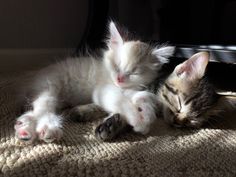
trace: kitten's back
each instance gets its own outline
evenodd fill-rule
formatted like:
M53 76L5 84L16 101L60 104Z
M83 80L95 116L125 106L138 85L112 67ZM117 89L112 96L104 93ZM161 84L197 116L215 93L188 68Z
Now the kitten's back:
M52 89L52 93L58 94L60 99L67 104L73 105L80 104L86 104L91 102L91 98L92 92L96 84L101 81L104 77L103 76L105 71L102 66L102 61L98 59L91 57L76 57L74 58L68 58L63 61L53 64L43 69L38 72L33 77L33 81L30 85L31 89L31 95L36 96L44 90L47 89L49 90Z

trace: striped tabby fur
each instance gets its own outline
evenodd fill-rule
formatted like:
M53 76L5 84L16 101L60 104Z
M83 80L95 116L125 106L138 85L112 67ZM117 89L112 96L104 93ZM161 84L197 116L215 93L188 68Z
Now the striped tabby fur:
M208 82L206 77L204 76L205 72L209 59L209 54L205 52L201 52L194 55L189 59L182 63L177 66L174 70L168 77L160 88L157 93L160 104L163 108L163 116L165 121L170 124L179 127L189 127L198 128L202 126L210 117L214 116L218 116L225 109L221 106L229 104L223 104L227 101L224 96L218 95L212 85Z

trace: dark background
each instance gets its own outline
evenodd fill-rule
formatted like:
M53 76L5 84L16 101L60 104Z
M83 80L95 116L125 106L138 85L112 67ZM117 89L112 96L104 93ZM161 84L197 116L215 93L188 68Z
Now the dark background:
M125 27L143 41L150 41L160 43L167 42L171 45L177 46L175 55L168 66L170 71L175 65L199 51L205 50L209 51L212 63L209 66L209 74L216 84L223 82L222 86L235 85L235 70L236 56L236 0L167 0L49 0L43 0L39 1L31 0L23 0L21 1L9 0L0 2L0 73L7 72L24 71L43 67L66 57L72 54L77 55L89 48L93 51L104 46L104 40L108 31L107 29L108 21L113 20Z
M85 44L93 49L103 46L103 42L107 32L107 22L111 19L124 26L137 35L144 41L152 41L160 43L165 42L177 46L177 51L175 55L171 60L170 64L165 69L170 72L176 65L197 52L203 50L209 51L211 55L211 60L221 62L219 63L213 62L209 64L207 74L210 80L217 88L227 90L236 91L236 84L235 80L236 68L234 64L228 64L236 62L235 48L236 44L236 0L183 0L181 1L171 0L105 0L103 1L91 1L91 8L93 13L90 17L91 25L86 36L81 44ZM81 50L81 45L77 48Z
M93 14L90 19L92 24L90 30L87 42L94 46L95 39L99 40L102 34L107 31L103 28L107 23L107 19L112 19L127 27L130 31L135 33L145 40L156 40L160 42L164 42L168 41L172 44L191 45L236 45L236 0L182 0L180 1L170 0L104 0L102 1L91 1L91 10Z

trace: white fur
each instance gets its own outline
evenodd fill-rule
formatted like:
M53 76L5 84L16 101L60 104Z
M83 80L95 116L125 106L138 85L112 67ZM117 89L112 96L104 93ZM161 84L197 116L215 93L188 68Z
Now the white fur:
M134 131L143 133L144 134L148 133L153 122L155 121L156 117L156 110L157 104L156 95L153 94L146 91L138 91L131 97L132 103L136 106L136 110L140 109L141 107L142 111L138 113L140 113L142 118L141 119L134 127Z
M109 49L105 51L103 59L97 59L90 57L70 58L62 62L50 66L40 71L34 78L34 82L25 87L31 89L33 111L28 112L24 115L30 114L33 119L22 119L22 116L18 118L18 122L29 125L24 128L32 139L39 138L46 142L50 142L54 140L59 139L62 135L62 126L63 118L56 114L57 110L62 108L68 105L73 106L91 103L94 91L94 102L101 106L106 110L112 113L118 113L122 114L129 124L133 126L136 131L146 133L149 126L153 119L153 106L147 102L139 102L138 99L132 100L134 93L130 96L126 97L124 92L128 88L135 91L140 89L140 87L150 83L157 77L157 71L160 69L153 60L158 61L157 54L159 58L171 55L173 51L167 50L166 54L163 49L155 49L155 56L153 54L146 56L147 44L136 41L132 41L124 42L121 37L113 22L110 23L110 38L107 45ZM125 74L126 78L125 83L121 84L117 84L116 77L120 73ZM149 116L144 115L141 120L142 113L137 112L137 106L143 107L148 113L144 112ZM138 68L136 72L143 72L141 73L128 73L133 67ZM114 67L115 63L120 69L118 74ZM17 135L21 133L19 128L15 128ZM164 61L159 61L160 67ZM21 135L16 137L21 139ZM139 55L135 54L139 51Z
M124 90L115 86L111 84L109 85L103 85L95 89L93 96L94 103L104 108L107 112L114 113L118 113L122 116L121 117L125 119L127 123L133 127L134 131L144 134L148 133L149 130L151 125L154 121L156 118L155 110L156 106L156 96L146 91L140 91L130 90L128 89ZM141 113L137 110L142 109Z
M162 63L168 63L168 57L172 56L172 55L174 52L175 48L172 46L164 46L166 47L156 48L152 51L152 54L156 56Z

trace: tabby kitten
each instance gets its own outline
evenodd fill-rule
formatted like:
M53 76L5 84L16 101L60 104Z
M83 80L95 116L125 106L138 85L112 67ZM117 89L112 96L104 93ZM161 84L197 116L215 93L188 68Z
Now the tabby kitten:
M206 77L204 76L207 65L209 61L209 54L205 52L201 52L194 55L189 59L182 63L176 66L174 70L166 80L157 93L158 97L157 98L161 104L163 108L163 116L165 121L175 126L180 127L189 127L198 128L202 126L210 117L218 114L221 110L218 104L220 97L215 91L212 85L208 82Z

